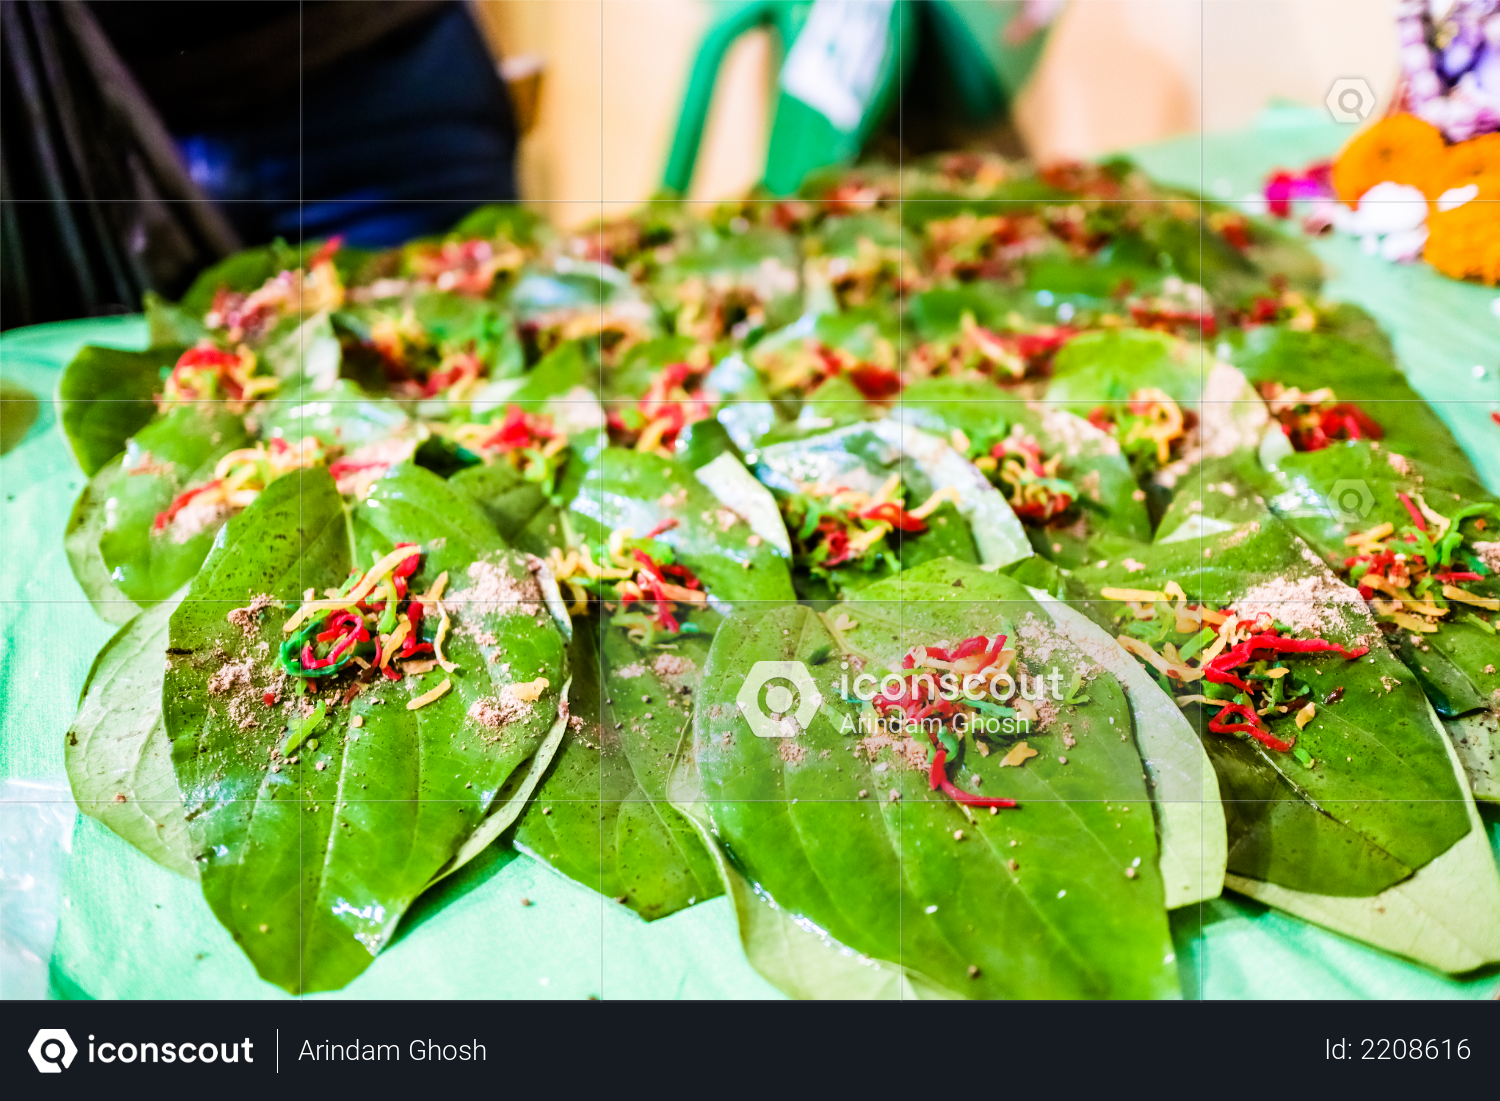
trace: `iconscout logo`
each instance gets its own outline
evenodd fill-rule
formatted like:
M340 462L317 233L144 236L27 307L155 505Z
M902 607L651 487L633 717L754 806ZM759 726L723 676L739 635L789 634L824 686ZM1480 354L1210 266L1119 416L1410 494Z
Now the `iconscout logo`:
M28 1052L38 1071L45 1074L59 1073L72 1064L78 1050L71 1037L65 1029L44 1029L39 1030L28 1048Z
M163 1063L253 1063L253 1042L247 1037L241 1042L230 1043L207 1041L199 1042L95 1042L95 1035L89 1034L88 1062L106 1064ZM58 1073L72 1065L79 1049L66 1029L40 1029L27 1050L39 1072L49 1074Z
M755 736L763 738L795 737L808 727L823 702L810 673L802 662L793 660L755 662L735 701ZM760 705L760 689L772 680L788 680L797 692L782 684L774 684L765 692L765 709ZM801 699L793 712L793 705L799 695Z

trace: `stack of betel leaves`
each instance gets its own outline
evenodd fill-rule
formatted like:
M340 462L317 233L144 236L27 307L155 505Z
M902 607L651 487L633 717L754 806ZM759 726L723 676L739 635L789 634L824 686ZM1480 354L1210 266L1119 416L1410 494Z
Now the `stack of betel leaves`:
M296 993L338 988L370 966L416 897L492 844L514 845L651 921L728 891L752 965L794 996L1171 997L1182 993L1167 913L1232 890L1436 969L1461 974L1500 960L1500 882L1474 799L1500 800L1500 509L1442 422L1409 387L1370 317L1320 298L1318 265L1301 246L1232 210L1154 185L1125 161L1039 172L965 154L814 179L795 200L747 199L703 212L668 202L570 236L513 207L478 210L446 237L371 255L330 242L250 250L206 272L180 303L149 302L150 351L82 350L61 381L62 424L89 481L66 536L74 573L101 615L123 626L98 657L66 747L77 802L156 861L201 883L206 900L265 979Z

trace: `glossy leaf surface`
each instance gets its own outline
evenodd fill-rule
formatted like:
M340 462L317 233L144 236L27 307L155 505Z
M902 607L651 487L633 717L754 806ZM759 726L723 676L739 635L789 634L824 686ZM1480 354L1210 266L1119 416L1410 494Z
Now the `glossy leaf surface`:
M983 795L1018 797L1021 809L971 815L887 750L867 753L855 726L859 712L841 696L837 640L816 612L789 606L760 616L737 616L719 632L704 679L709 686L694 721L694 754L713 828L738 868L782 909L859 953L897 965L952 995L976 997L1163 997L1177 993L1150 810L1124 696L1108 677L1090 683L1091 702L1064 716L1078 744L1064 765L1051 755L1058 732L1031 735L1046 751L1020 768L1002 767L998 752L983 758L966 747L959 782L972 790L969 774L981 776ZM940 562L867 590L847 610L859 626L840 632L867 669L882 669L913 645L1002 630L1040 609L1016 583L960 563ZM734 701L756 661L800 659L809 670L823 701L807 728L793 738L755 738ZM1055 637L1045 662L1066 664L1068 645Z
M1383 447L1376 451L1364 443L1348 443L1314 452L1298 453L1279 460L1267 487L1267 504L1321 555L1341 562L1349 551L1344 542L1348 535L1389 521L1398 530L1413 523L1398 493L1414 501L1419 497L1441 515L1452 516L1468 506L1500 502L1461 469L1420 462ZM1415 639L1410 631L1397 631L1391 636L1397 653L1426 692L1440 715L1449 718L1494 707L1500 687L1500 635L1473 619L1491 623L1492 615L1465 616L1480 611L1452 601L1436 632ZM1465 588L1481 598L1500 597L1500 576L1492 573L1479 582L1466 583ZM1500 516L1492 514L1485 521L1491 534L1500 526ZM1463 529L1472 533L1472 519ZM1483 543L1484 532L1473 536Z
M91 815L161 865L194 880L198 876L160 704L165 671L169 621L181 597L163 602L131 619L99 652L84 688L78 713L65 738L65 761L74 796L81 811Z
M1410 876L1469 832L1459 779L1452 772L1443 741L1427 720L1421 692L1404 667L1385 650L1361 600L1328 573L1285 526L1264 515L1228 532L1144 547L1135 562L1090 567L1074 572L1068 586L1075 599L1093 600L1085 609L1108 630L1118 632L1125 605L1099 598L1102 588L1158 589L1175 579L1191 601L1206 600L1221 608L1251 596L1254 608L1293 622L1309 613L1297 592L1318 590L1329 613L1317 636L1348 647L1371 645L1368 655L1352 661L1336 657L1298 659L1297 674L1319 702L1315 718L1299 732L1290 714L1265 720L1282 739L1292 739L1316 764L1310 769L1290 753L1271 750L1260 743L1206 731L1206 707L1190 710L1217 772L1228 821L1230 872L1304 891L1343 896L1373 895ZM1294 586L1306 578L1306 589L1287 592L1277 582ZM1342 687L1341 698L1327 702Z
M210 521L195 530L170 526L156 532L155 521L184 489L212 480L215 466L224 455L251 442L241 418L224 410L180 406L143 428L129 442L120 464L106 467L84 491L79 508L102 510L102 517L75 516L79 528L98 530L98 553L111 582L123 596L145 607L164 599L193 578L212 545L222 521ZM107 596L97 578L86 574L77 576L92 600Z
M533 761L555 725L566 668L563 638L544 603L475 603L470 567L485 561L524 588L531 577L524 563L501 543L478 510L428 472L408 466L394 468L348 516L328 474L318 469L274 482L245 513L233 519L172 621L164 711L209 904L266 979L295 992L338 988L369 966L412 900L451 860L484 819L512 773ZM457 666L449 693L415 711L405 706L445 677L442 669L374 685L334 711L292 761L277 758L286 725L300 713L270 661L284 622L305 588L320 590L343 582L353 564L387 552L398 541L420 542L425 551L411 588L421 593L445 570L451 579L445 601L457 625L444 649ZM549 687L528 712L492 730L469 718L470 708L508 683L547 678ZM247 633L225 620L227 613L263 593L279 599ZM209 684L231 662L250 663L228 694ZM260 701L266 690L277 691L274 707Z
M1295 331L1275 325L1253 330L1231 359L1254 384L1277 382L1309 393L1328 386L1340 402L1354 402L1383 430L1383 446L1410 458L1426 462L1449 474L1478 478L1472 464L1438 413L1424 401L1393 362L1345 339L1324 333Z
M59 416L62 428L84 473L92 476L125 448L128 439L146 426L156 415L155 396L161 391L163 374L177 359L177 349L171 348L134 352L102 347L86 346L68 364L58 384Z

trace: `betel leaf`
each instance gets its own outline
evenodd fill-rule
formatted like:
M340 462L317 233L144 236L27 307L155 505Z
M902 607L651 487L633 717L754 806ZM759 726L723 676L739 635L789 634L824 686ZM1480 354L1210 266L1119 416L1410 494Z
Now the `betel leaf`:
M305 252L318 247L317 242L309 242L300 249L289 245L279 237L269 244L240 251L210 267L198 275L177 306L191 317L201 318L211 307L220 288L243 293L255 290L281 271L299 267Z
M1003 498L975 467L943 440L891 418L874 424L853 426L806 439L765 447L756 454L756 476L783 501L806 484L836 485L873 494L894 474L900 477L909 508L918 506L938 489L951 489L958 494L958 504L946 500L925 522L925 531L888 537L904 570L936 558L953 557L994 566L1003 566L1032 554L1024 529ZM889 564L870 570L839 570L837 591L816 577L797 576L802 595L817 597L853 590L891 574Z
M73 795L81 811L96 818L155 861L183 876L198 878L180 792L171 762L171 748L161 712L161 689L165 673L169 621L184 593L135 616L98 653L81 695L79 710L65 738L65 761Z
M1470 828L1463 838L1407 879L1370 898L1333 897L1293 890L1256 880L1232 875L1226 879L1229 887L1284 911L1445 972L1460 974L1500 961L1500 878L1486 835L1485 824L1469 794L1464 791L1462 805ZM1462 766L1458 755L1443 734L1435 713L1426 704L1419 704L1440 742L1447 749L1452 769L1458 773Z
M1266 505L1260 494L1268 484L1257 455L1242 452L1226 458L1207 460L1190 469L1178 482L1178 487L1156 528L1155 541L1161 543L1195 540L1208 535L1229 531L1240 525L1260 519L1266 512Z
M338 988L360 973L389 939L410 901L461 854L517 770L545 769L546 745L555 745L566 667L563 638L527 565L500 542L477 509L425 470L403 465L379 480L350 517L326 471L316 469L274 482L225 531L173 619L163 706L207 901L265 979L296 993ZM286 727L305 715L273 665L284 623L306 588L321 592L400 541L419 542L424 554L410 586L423 593L443 571L451 578L444 601L455 622L444 649L458 670L412 673L396 683L378 679L347 706L336 706L293 760L277 757ZM549 683L530 710L491 729L468 715L476 704L510 684L542 677ZM225 616L263 594L275 600L244 630ZM453 686L445 695L413 711L408 705L448 676Z
M296 400L328 392L337 383L342 360L342 348L328 312L320 312L302 319L300 315L286 316L274 330L260 354L282 381L281 392Z
M633 345L623 354L620 364L605 375L602 390L603 396L610 399L622 399L633 402L644 395L660 371L669 365L690 362L697 343L689 336L669 335L646 340Z
M739 353L734 353L719 361L705 379L705 388L714 399L721 402L715 419L724 427L735 445L743 453L747 453L772 430L777 421L776 407L772 402L758 373Z
M1235 302L1247 299L1256 292L1270 290L1269 279L1249 258L1219 233L1210 231L1199 220L1184 218L1175 211L1163 210L1146 215L1140 234L1145 243L1185 282L1203 287L1218 301Z
M442 350L470 350L487 366L490 378L498 378L520 373L524 367L522 347L509 318L494 302L454 294L429 292L416 295L411 301L410 307L418 324Z
M1055 521L1045 524L1024 521L1034 548L1068 568L1081 563L1089 556L1088 542L1102 533L1133 541L1150 541L1151 520L1137 490L1135 478L1115 439L1080 417L1045 403L1020 401L989 381L941 378L920 381L904 390L898 416L913 425L946 438L956 429L969 441L969 456L987 455L999 441L1016 430L1039 446L1043 461L1061 459L1056 476L1072 484L1079 504ZM1015 492L1002 482L998 486L1003 495Z
M458 222L450 232L450 237L461 240L483 237L501 237L520 245L531 245L546 234L546 225L536 213L514 203L501 204L488 204L475 209Z
M151 348L173 348L190 347L211 336L201 312L195 316L178 304L170 302L152 290L143 292L143 310L147 323Z
M578 621L569 655L575 679L569 699L574 719L541 786L516 826L516 843L563 874L629 907L649 921L723 893L715 867L692 827L669 803L652 799L639 785L600 685L598 639L588 621Z
M110 489L122 477L123 454L113 460L85 485L74 504L65 532L64 546L73 576L98 615L106 621L118 625L127 624L140 610L140 606L121 592L100 552L100 539L104 535Z
M223 519L219 514L204 515L190 523L192 513L156 531L156 520L185 489L211 481L217 462L231 451L251 445L241 417L222 409L179 406L140 430L128 443L120 462L103 468L81 495L75 517L77 533L98 530L98 555L114 590L144 607L164 599L193 578L213 543ZM75 561L75 575L96 606L114 596L102 583L82 546ZM103 515L89 516L86 512L96 509Z
M715 600L726 602L793 599L785 555L776 544L759 536L745 517L727 507L690 469L677 462L652 454L610 447L588 465L569 503L569 520L577 537L593 548L596 558L612 532L629 527L638 539L664 523L676 523L653 538L672 548L677 561L692 570Z
M530 370L522 376L495 379L474 395L471 405L475 419L501 417L508 406L515 405L529 412L552 412L551 405L565 405L569 402L583 402L591 416L597 411L598 368L591 366L583 351L576 342L567 342L550 351ZM602 415L593 419L602 425Z
M602 672L596 701L578 703L589 737L575 733L537 797L537 804L553 808L545 822L531 809L519 839L562 871L624 901L650 920L721 892L722 888L690 824L666 801L666 782L679 743L690 720L711 638L724 614L739 605L790 602L794 597L781 539L768 540L682 464L651 454L608 448L586 469L569 508L569 528L601 559L611 532L628 528L640 537L669 521L677 525L653 537L671 549L674 561L692 571L710 597L710 607L676 613L692 629L664 645L641 645L630 639L627 628L604 615L590 660ZM714 484L732 484L723 465L715 465ZM741 480L766 495L741 467ZM715 464L736 463L723 456Z
M1080 612L1042 590L1027 589L1051 618L1055 627L1125 689L1156 818L1166 902L1169 910L1215 897L1221 892L1227 860L1227 834L1217 777L1197 735L1175 703L1154 684L1144 670L1114 640Z
M346 454L391 438L410 426L410 419L398 402L371 396L352 380L340 379L322 393L307 401L282 399L264 403L256 408L254 420L262 438L281 436L294 441L315 436L327 447L339 447Z
M710 486L734 485L726 469L733 459L721 459L713 477L705 480L679 463L648 454L609 449L588 469L570 507L571 526L598 552L611 533L628 527L640 536L664 523L676 523L654 538L671 549L675 561L692 571L708 594L708 607L679 613L684 622L697 630L679 635L667 646L642 646L633 641L624 627L606 622L601 629L601 656L606 700L614 722L622 723L621 738L639 784L652 799L663 799L674 752L690 720L711 640L723 617L738 608L766 606L795 601L783 531L778 539L763 536L766 508L764 488L757 508L752 491L744 489L732 502L721 499ZM754 482L741 467L740 485ZM751 513L749 518L733 508L732 503Z
M1086 333L1074 338L1060 349L1053 360L1053 381L1047 390L1047 399L1081 416L1104 402L1121 401L1137 390L1149 388L1160 389L1181 405L1194 405L1201 399L1203 371L1211 360L1204 348L1165 334L1147 330L1128 329L1115 332Z
M908 308L911 321L919 338L928 341L953 337L961 332L963 315L968 314L981 326L996 327L1005 325L1010 315L1019 314L1031 320L1050 320L1054 315L1038 306L1034 295L1012 289L991 281L976 281L955 286L942 286L911 295Z
M1437 514L1451 517L1475 505L1500 506L1500 501L1461 469L1426 463L1362 442L1347 442L1316 451L1286 455L1277 461L1265 492L1270 508L1327 560L1341 564L1350 551L1343 540L1351 534L1389 522L1399 531L1413 522L1399 495L1428 504ZM1449 600L1449 610L1435 632L1415 637L1411 631L1397 630L1389 639L1440 715L1446 719L1495 707L1500 691L1500 636L1494 631L1493 616L1482 609ZM1473 517L1460 524L1466 539L1487 543L1485 533L1500 528L1500 509L1478 519L1487 526L1480 532ZM1482 599L1500 597L1500 579L1492 571L1482 581L1466 583L1465 588ZM1453 568L1469 568L1457 559Z
M1165 997L1178 993L1150 810L1125 698L1109 677L1090 681L1091 702L1058 716L1038 736L1045 752L1019 767L1002 766L1000 752L981 757L966 743L958 782L973 791L971 776L980 776L983 794L1019 798L1019 809L969 814L945 794L929 791L926 766L914 768L917 745L899 750L860 729L860 709L845 699L841 662L878 672L915 645L1007 630L1039 608L1019 584L960 563L943 562L867 589L845 610L857 623L834 634L825 618L800 605L733 617L715 638L695 719L693 752L713 833L739 871L782 911L860 955L898 967L928 988L966 997ZM757 738L736 701L743 687L765 688L753 667L760 661L799 661L807 673L792 693L798 708L817 695L811 713L789 737ZM1049 634L1040 666L1086 663L1061 637ZM794 988L799 994L847 994L843 984L830 989ZM1064 731L1077 745L1059 754ZM966 583L963 591L951 585L954 572Z
M731 861L718 840L692 752L683 752L669 784L673 805L696 830L733 906L740 939L746 956L756 970L783 993L798 999L900 1000L951 999L956 995L895 964L866 957L831 939L823 930L777 905L760 886L751 883Z
M1443 721L1452 745L1461 762L1472 792L1477 799L1500 803L1500 715L1491 709Z
M527 478L507 462L501 461L467 468L452 476L450 484L473 499L484 511L500 535L510 544L530 553L543 554L561 538L560 514L541 484Z
M1264 611L1292 626L1295 637L1318 637L1347 647L1370 646L1362 658L1312 657L1295 659L1294 675L1311 689L1317 715L1300 731L1289 714L1264 720L1277 737L1295 740L1314 766L1256 742L1206 730L1212 704L1189 711L1217 771L1228 823L1229 872L1302 891L1349 897L1374 895L1403 880L1453 846L1468 832L1460 779L1453 774L1443 740L1426 720L1421 692L1404 667L1387 652L1359 596L1342 585L1286 527L1267 514L1227 532L1140 548L1135 559L1078 569L1069 580L1069 595L1089 602L1083 610L1113 634L1125 629L1126 605L1100 597L1103 587L1156 590L1175 580L1189 599L1250 613Z
M127 441L156 417L155 396L161 391L163 374L176 361L178 348L157 348L141 353L111 348L84 346L64 370L58 384L59 420L77 461L86 475L92 476L124 449Z
M1353 402L1382 428L1384 448L1424 462L1451 475L1463 475L1478 481L1476 470L1437 411L1426 403L1393 362L1343 338L1323 333L1295 331L1283 326L1264 326L1251 331L1231 358L1253 383L1276 383L1310 392L1329 386L1339 402Z

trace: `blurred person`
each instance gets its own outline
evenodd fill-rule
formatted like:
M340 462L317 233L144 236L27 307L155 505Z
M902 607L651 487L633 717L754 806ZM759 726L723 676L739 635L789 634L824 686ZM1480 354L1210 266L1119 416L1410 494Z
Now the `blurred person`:
M194 183L216 200L247 245L280 236L292 241L338 235L351 245L383 248L417 236L442 232L479 204L515 201L516 125L496 64L465 5L447 0L218 0L214 2L91 1L88 6L171 132Z

